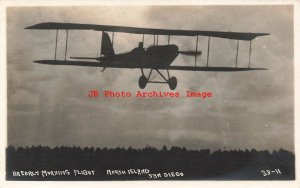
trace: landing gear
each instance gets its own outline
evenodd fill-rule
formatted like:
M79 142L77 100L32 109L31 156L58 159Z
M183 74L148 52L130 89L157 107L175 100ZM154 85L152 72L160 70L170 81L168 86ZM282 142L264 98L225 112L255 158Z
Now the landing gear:
M168 79L168 84L170 89L173 90L177 87L177 81L176 77L172 77Z
M148 80L145 75L142 75L139 79L139 86L142 90L143 89L146 87Z
M170 77L169 70L167 69L168 76L168 80L158 69L151 69L149 74L148 77L146 77L142 68L141 67L142 75L139 79L139 86L142 90L143 89L146 87L147 83L157 83L168 84L170 89L173 90L175 90L177 86L177 81L176 77ZM151 81L152 79L150 81L150 77L151 75L153 70L154 70L165 80L163 81Z

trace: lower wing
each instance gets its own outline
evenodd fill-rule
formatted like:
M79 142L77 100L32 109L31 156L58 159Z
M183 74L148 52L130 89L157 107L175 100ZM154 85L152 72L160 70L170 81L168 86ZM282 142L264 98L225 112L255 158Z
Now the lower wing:
M118 68L123 68L134 69L138 68L138 69L142 68L149 69L163 69L163 70L167 69L171 70L192 71L211 71L228 72L241 71L262 70L268 70L265 68L252 68L232 67L210 67L190 66L174 66L154 67L149 65L141 67L137 65L131 65L125 64L119 63L121 64L106 63L87 61L74 61L54 60L38 60L33 62L41 64L58 65L63 65L80 66L97 67Z

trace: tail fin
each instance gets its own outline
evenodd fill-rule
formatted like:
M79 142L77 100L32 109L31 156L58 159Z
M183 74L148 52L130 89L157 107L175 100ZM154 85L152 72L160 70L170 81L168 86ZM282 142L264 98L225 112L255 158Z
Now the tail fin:
M101 50L101 54L105 56L114 56L115 54L112 44L112 43L109 36L106 32L102 32L102 37Z

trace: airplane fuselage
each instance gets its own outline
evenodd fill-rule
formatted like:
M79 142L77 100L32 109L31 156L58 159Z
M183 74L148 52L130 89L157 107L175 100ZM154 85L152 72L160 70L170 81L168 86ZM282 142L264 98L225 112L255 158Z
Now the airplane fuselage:
M117 54L113 56L109 57L110 56L100 57L98 60L101 62L109 64L126 64L130 66L135 67L138 65L142 67L149 68L155 68L168 67L175 60L179 53L178 50L178 46L174 45L159 45L155 46L151 46L148 48L139 47L135 48L129 52L125 53Z

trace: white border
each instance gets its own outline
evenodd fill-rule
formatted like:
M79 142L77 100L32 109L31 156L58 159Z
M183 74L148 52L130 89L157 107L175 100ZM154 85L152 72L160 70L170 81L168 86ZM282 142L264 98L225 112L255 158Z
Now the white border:
M300 53L299 48L300 40L299 35L300 31L299 12L300 0L234 0L207 0L203 1L191 0L167 0L169 1L155 0L150 1L144 0L112 0L108 1L100 0L90 0L86 1L74 0L30 0L26 1L20 0L0 0L0 83L0 149L0 188L21 187L25 188L30 187L51 187L55 186L75 188L85 186L94 187L123 187L127 188L138 187L187 187L185 186L194 187L204 186L207 187L218 187L247 188L252 187L277 188L287 187L296 188L300 188L299 175L298 171L299 167L299 144L300 140L298 136L299 130L298 124L300 115L299 110L299 100L298 100L300 84L300 76L299 71L300 65L297 64L300 57L298 53ZM6 101L7 97L7 84L6 80L7 76L6 54L6 7L11 6L75 6L118 5L192 5L190 4L201 5L277 5L281 4L290 5L294 5L294 75L295 91L294 95L295 101L295 125L295 143L296 165L296 181L108 181L97 181L93 182L89 181L78 181L74 182L70 181L62 182L39 182L5 181L5 148L7 144L7 130L6 126L7 122L7 105Z

